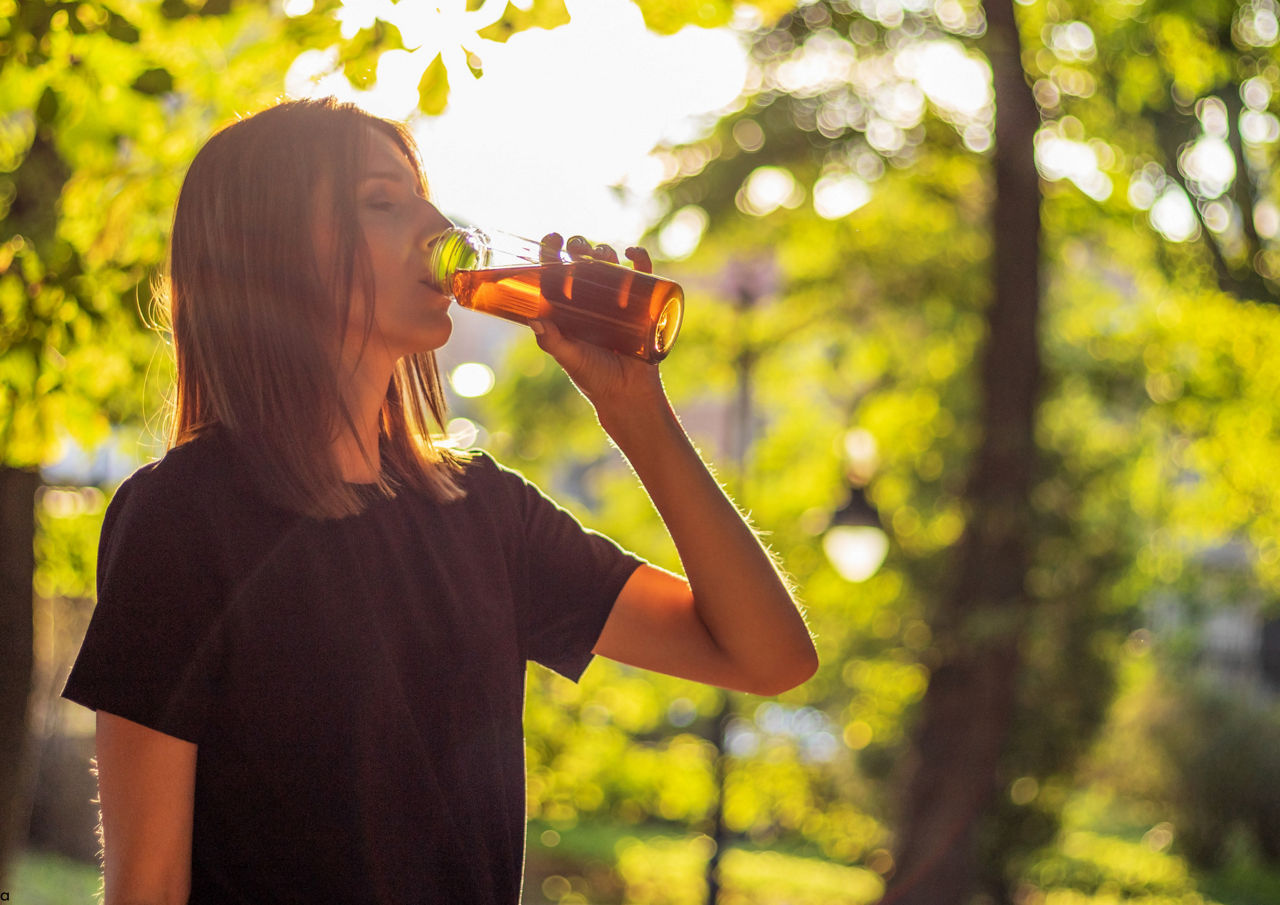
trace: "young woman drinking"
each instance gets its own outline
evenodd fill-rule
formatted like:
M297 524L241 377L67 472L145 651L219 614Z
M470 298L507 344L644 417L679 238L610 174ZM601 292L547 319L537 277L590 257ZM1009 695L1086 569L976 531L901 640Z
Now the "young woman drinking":
M166 291L178 369L170 451L124 481L108 510L101 538L97 608L64 695L96 710L106 905L517 903L523 866L525 803L522 715L526 662L537 661L576 681L594 654L635 666L765 696L801 684L817 668L814 648L797 607L769 556L706 470L668 404L656 366L572 341L549 323L534 323L540 345L568 372L644 486L675 542L687 579L652 566L579 524L523 478L480 451L462 455L432 445L445 405L433 354L450 336L449 300L424 282L423 246L451 224L429 201L414 146L404 128L332 101L301 101L275 106L216 133L193 162L177 202ZM633 249L628 256L647 270L647 255Z

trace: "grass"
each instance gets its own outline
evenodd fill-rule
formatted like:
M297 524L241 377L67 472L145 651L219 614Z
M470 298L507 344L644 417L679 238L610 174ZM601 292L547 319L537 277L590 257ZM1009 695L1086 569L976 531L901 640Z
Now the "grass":
M100 901L101 877L98 867L54 854L28 851L18 856L10 871L9 884L10 901L18 905L92 905Z
M675 826L627 826L585 823L559 828L535 822L530 824L524 902L529 905L700 905L705 899L705 870L714 843L703 834L682 832ZM864 868L771 850L759 850L745 844L726 850L721 861L722 902L733 905L868 905L877 899L884 888L879 876Z
M1040 861L1037 888L1024 901L1044 905L1266 905L1280 902L1280 871L1260 866L1255 858L1238 857L1226 868L1210 873L1194 873L1177 854L1111 826L1104 829L1097 820L1070 828L1057 847ZM704 867L710 841L701 835L673 833L671 828L659 829L586 824L558 829L535 823L530 826L525 905L620 905L701 902ZM813 858L744 848L727 852L724 862L726 899L734 905L837 905L860 905L874 901L879 881L870 871ZM28 851L17 858L8 881L9 901L23 905L94 905L99 902L100 878L98 867L53 854Z

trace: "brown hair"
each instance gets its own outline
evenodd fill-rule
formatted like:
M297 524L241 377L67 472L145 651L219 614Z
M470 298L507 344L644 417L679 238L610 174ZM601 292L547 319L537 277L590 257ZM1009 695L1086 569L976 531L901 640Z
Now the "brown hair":
M317 517L338 517L360 512L364 505L358 488L345 483L330 448L335 435L354 424L340 388L334 341L347 327L352 291L358 279L367 299L375 298L367 252L357 225L355 191L370 128L387 136L405 153L426 193L416 146L404 127L330 99L285 102L237 122L216 133L197 154L185 178L175 212L168 277L160 290L172 331L177 373L169 446L180 445L219 424L246 454L258 485L275 504ZM446 406L434 352L405 357L396 366L380 414L381 493L392 497L398 483L421 490L442 501L461 495L454 478L460 457L432 444L431 433L442 431ZM318 261L313 236L317 199L329 202L337 234L331 260ZM366 312L365 341L372 330L373 307Z

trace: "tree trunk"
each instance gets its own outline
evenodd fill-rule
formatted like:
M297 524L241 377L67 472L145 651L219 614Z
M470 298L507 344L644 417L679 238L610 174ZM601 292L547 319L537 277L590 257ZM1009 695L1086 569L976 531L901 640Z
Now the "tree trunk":
M25 745L27 735L26 718L33 666L34 499L40 480L37 472L0 466L0 888L9 861L21 841L18 837L25 829L19 818L27 813L24 800L29 791L22 783Z
M1007 739L1019 669L1018 646L1029 602L1024 588L1032 529L1029 498L1036 457L1034 425L1041 371L1038 336L1040 231L1040 186L1033 155L1033 139L1040 120L1020 59L1020 44L1011 0L986 0L988 54L993 73L997 113L994 169L992 302L987 312L987 335L979 374L983 432L966 491L969 521L957 551L953 584L934 615L935 661L913 742L912 767L902 801L895 871L882 902L898 905L962 905L982 890L1006 900L1003 889L980 889L987 877L978 858L981 821L1001 783L1000 762Z

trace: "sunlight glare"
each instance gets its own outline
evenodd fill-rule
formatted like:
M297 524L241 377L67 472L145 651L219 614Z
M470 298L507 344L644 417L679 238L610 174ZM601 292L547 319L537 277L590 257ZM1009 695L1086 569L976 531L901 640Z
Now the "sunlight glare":
M867 203L872 198L872 191L865 181L852 173L824 175L815 185L813 192L813 205L816 212L825 219L834 220L847 216Z
M340 69L334 71L338 64L338 56L336 46L324 50L313 49L302 52L291 64L285 75L284 82L286 95L291 98L335 96L346 99L350 96L352 89Z
M454 390L458 395L469 398L479 397L487 394L493 389L496 379L493 370L486 364L479 362L464 362L453 369L450 375L450 382Z
M989 65L967 54L962 44L953 40L939 40L919 43L900 53L895 66L904 76L912 78L933 104L951 114L968 118L979 118L993 104L993 90Z
M450 420L446 426L446 433L447 443L452 447L458 449L465 449L475 446L481 433L480 427L469 419L457 417Z
M790 57L776 67L769 80L772 85L785 92L799 96L815 96L836 86L850 81L856 61L856 52L854 46L833 32L818 32L805 41L801 50Z
M674 214L658 235L658 249L662 256L669 260L676 260L688 257L695 251L710 221L705 210L695 205L689 205L682 208Z
M1149 215L1152 225L1169 240L1175 242L1184 242L1194 237L1199 231L1195 213L1185 193L1175 184L1170 184L1152 205Z
M1280 232L1280 209L1272 202L1265 200L1256 205L1254 211L1254 225L1258 234L1264 238L1275 238Z
M334 14L335 18L340 22L341 33L344 39L352 39L360 30L371 27L378 18L390 21L394 18L393 5L389 0L345 0Z
M775 166L763 166L755 169L747 178L737 195L736 202L741 211L756 216L765 216L781 207L794 208L804 201L804 190L788 169Z
M1270 103L1272 92L1270 84L1266 78L1261 76L1256 76L1243 82L1240 88L1240 97L1250 109L1256 111L1265 111Z
M337 63L334 53L312 51L297 58L286 77L286 93L293 98L334 95L390 119L409 119L420 147L433 199L446 214L461 222L487 225L521 234L576 233L617 245L634 244L662 211L649 152L663 141L682 142L700 138L712 117L736 101L746 81L747 57L742 38L729 30L688 27L669 37L648 32L639 9L629 0L565 0L572 22L551 30L535 28L515 34L505 43L476 38L475 31L503 7L493 0L471 13L460 0L442 4L390 3L386 0L346 0L340 15L344 33L371 24L375 15L397 25L409 50L383 54L375 87L368 92L354 91L339 72L328 76ZM441 53L449 76L450 94L446 112L436 117L414 117L418 81L424 66ZM466 65L468 50L484 61L483 76L476 79Z
M1094 200L1102 201L1111 196L1112 182L1100 168L1097 153L1090 144L1061 137L1049 128L1037 132L1035 146L1035 161L1042 175L1050 181L1069 180Z
M533 29L512 36L506 44L483 41L474 49L485 61L483 78L451 74L451 104L442 116L423 119L415 130L439 205L469 220L527 234L556 230L620 244L633 244L659 213L649 152L663 140L688 140L700 134L686 118L719 110L736 100L745 80L746 58L740 39L726 30L685 29L667 38L648 32L638 9L627 0L570 1L571 24L552 30Z
M1179 165L1193 185L1197 195L1210 199L1220 197L1233 184L1236 174L1235 156L1229 144L1221 137L1206 135L1195 142L1180 156Z
M1244 112L1240 118L1240 133L1243 140L1250 144L1268 144L1280 139L1280 122L1274 114L1262 111L1249 110Z

